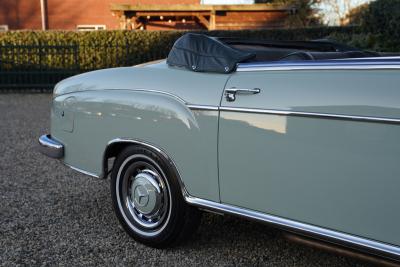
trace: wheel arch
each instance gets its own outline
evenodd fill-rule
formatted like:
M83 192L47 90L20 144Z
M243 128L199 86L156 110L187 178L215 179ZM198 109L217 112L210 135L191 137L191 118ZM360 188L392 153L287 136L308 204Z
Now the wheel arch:
M112 163L112 167L109 169L109 162L108 162L110 158L117 157L120 152L127 147L133 145L145 147L151 150L155 153L163 158L170 166L175 173L176 176L180 185L182 194L184 198L189 195L182 180L182 179L178 169L176 165L170 156L162 149L157 146L146 141L136 139L124 138L116 138L109 141L107 145L103 154L102 167L102 177L106 179L112 170L114 163Z

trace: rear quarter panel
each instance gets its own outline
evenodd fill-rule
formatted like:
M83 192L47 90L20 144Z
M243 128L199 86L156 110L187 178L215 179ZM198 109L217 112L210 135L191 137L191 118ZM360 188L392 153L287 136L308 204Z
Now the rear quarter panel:
M98 71L81 75L66 80L57 85L52 110L51 135L65 145L65 155L64 162L69 165L97 175L101 174L102 170L103 154L108 143L112 140L118 138L125 138L139 140L149 143L165 151L174 162L188 191L191 195L219 202L217 155L218 110L190 110L186 104L218 105L228 76L190 72L182 70L170 68L164 65L154 68L123 68Z

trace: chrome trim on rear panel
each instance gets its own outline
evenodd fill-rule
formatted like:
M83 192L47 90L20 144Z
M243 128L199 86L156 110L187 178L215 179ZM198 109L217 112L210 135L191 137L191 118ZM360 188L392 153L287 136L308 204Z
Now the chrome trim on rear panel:
M198 105L188 104L186 105L189 109L194 110L211 110L218 111L219 109L219 107L218 106L202 105Z
M64 163L66 166L74 170L86 175L91 176L95 178L100 178L100 176L98 175L84 170L70 165L65 163Z
M197 105L187 105L188 108L192 110L208 110L238 112L250 113L275 115L292 116L302 117L317 118L331 119L342 120L356 121L365 122L386 123L391 124L400 124L400 118L379 117L367 116L346 115L342 114L325 113L307 112L295 111L285 110L263 109L248 108L232 107L223 106L219 107L215 106Z
M221 112L222 111L241 112L248 113L269 114L273 115L296 116L301 117L320 118L342 120L346 120L366 122L384 123L395 124L400 124L400 119L398 118L375 117L369 116L364 116L346 115L340 114L320 113L308 112L292 111L284 110L262 109L243 108L231 107L226 107L224 106L219 108Z
M188 103L185 100L178 96L169 92L157 90L149 89L128 89L126 90L141 92L148 92L162 94L167 95L176 99L185 104Z
M210 209L217 212L221 212L244 217L250 219L275 225L277 227L322 239L334 243L365 251L377 255L396 260L400 260L400 247L360 237L324 228L279 217L231 205L219 203L186 195L185 199L188 203L201 208Z
M322 60L308 61L282 61L251 63L239 63L237 67L237 72L262 71L276 71L299 70L367 70L390 69L400 69L400 57L376 57L372 58L359 58Z

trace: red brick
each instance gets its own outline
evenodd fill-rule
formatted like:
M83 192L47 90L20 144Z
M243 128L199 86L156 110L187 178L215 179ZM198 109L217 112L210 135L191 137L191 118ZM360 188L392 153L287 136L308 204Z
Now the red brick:
M78 25L106 25L106 29L118 29L120 25L119 19L113 15L110 9L111 3L116 3L136 5L141 4L149 4L150 0L46 0L47 20L47 29L52 29L75 30ZM0 24L7 24L10 30L19 29L41 29L41 17L40 0L0 0ZM266 28L281 27L284 19L288 14L277 12L262 12L258 13L238 12L231 12L227 11L225 15L216 17L216 29L232 29L253 28L268 27ZM147 25L147 30L198 29L202 27L187 19L187 23L175 22L169 23L165 20L152 23L154 25ZM200 0L152 0L151 4L161 4L165 5L176 4L199 4ZM252 22L257 22L251 27Z
M75 30L77 25L88 24L102 24L106 25L107 29L118 29L119 25L118 19L111 14L110 7L110 3L134 4L148 4L149 2L145 0L47 0L47 21L48 29L54 29ZM0 0L0 25L7 24L10 30L19 29L41 29L41 17L40 0ZM200 0L152 0L150 4L197 4Z

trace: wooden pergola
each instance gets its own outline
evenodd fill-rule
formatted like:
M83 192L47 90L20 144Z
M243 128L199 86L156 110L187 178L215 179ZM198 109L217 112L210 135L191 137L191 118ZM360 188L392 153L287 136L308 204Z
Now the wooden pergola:
M163 27L173 29L177 28L177 23L186 24L190 28L194 28L211 30L220 29L228 29L263 28L268 27L272 28L281 27L288 15L294 13L294 8L289 6L266 4L238 5L202 5L198 4L192 5L140 5L118 4L111 4L111 12L119 18L121 29L146 29L148 25Z

